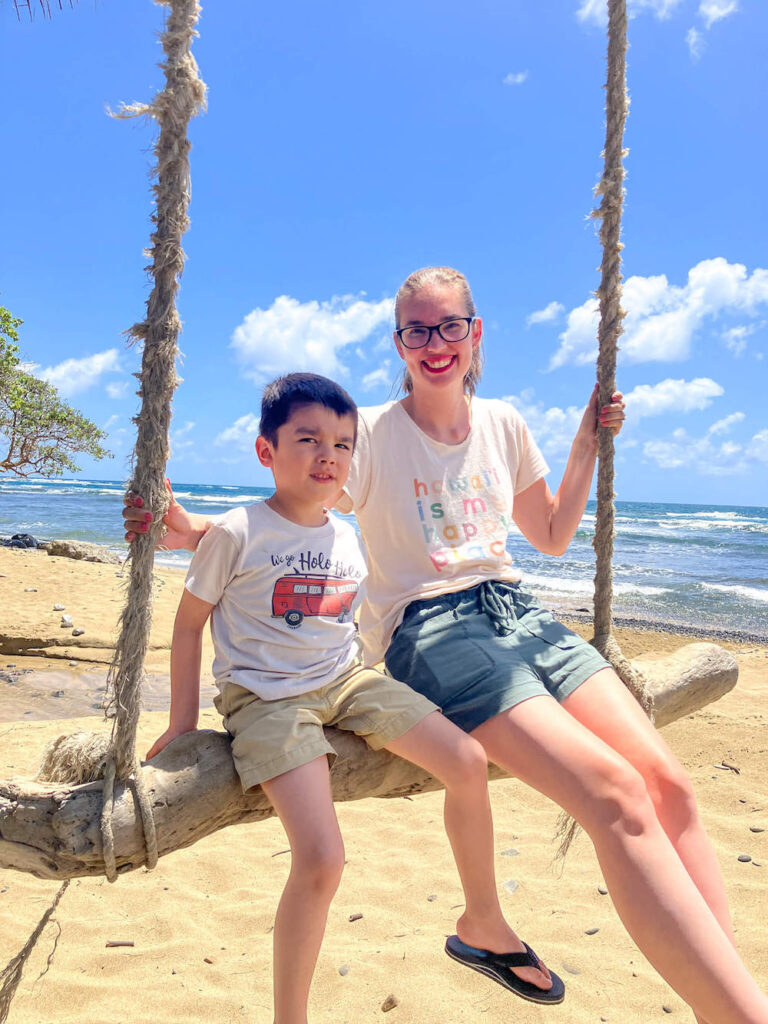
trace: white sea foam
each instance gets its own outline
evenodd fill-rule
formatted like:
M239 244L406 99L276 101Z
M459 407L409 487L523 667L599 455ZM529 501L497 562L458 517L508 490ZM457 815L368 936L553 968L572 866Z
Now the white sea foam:
M189 493L181 493L175 495L178 500L184 499L197 505L201 504L224 505L240 505L254 503L264 500L265 495L257 494L217 495L204 495Z
M565 579L561 577L549 577L530 574L526 574L523 579L523 585L539 590L588 596L593 594L594 587L592 579ZM629 582L614 582L613 589L615 594L639 594L647 596L655 596L672 592L670 588L645 585Z
M703 583L702 587L707 590L712 590L738 596L751 601L756 601L768 603L768 588L749 587L740 585L731 585Z

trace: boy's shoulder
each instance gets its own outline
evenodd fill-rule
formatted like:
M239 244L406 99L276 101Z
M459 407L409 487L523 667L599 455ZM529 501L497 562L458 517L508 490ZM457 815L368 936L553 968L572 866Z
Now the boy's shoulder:
M387 422L396 412L395 408L399 403L395 401L390 401L380 405L361 407L358 410L358 414L359 420L363 422L370 431L377 425L382 422Z
M328 520L338 536L347 536L352 535L357 537L357 532L354 528L351 523L347 521L333 511L329 509L327 511Z
M211 532L218 531L227 535L232 539L241 543L247 540L254 529L263 530L265 515L264 511L267 507L264 502L257 502L251 505L235 507L219 515L213 520Z

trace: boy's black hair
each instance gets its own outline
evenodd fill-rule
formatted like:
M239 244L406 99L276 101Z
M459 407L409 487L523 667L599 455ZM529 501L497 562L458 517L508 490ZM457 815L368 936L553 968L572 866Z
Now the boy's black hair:
M340 385L326 377L311 373L297 372L277 378L265 386L262 398L259 433L273 444L277 444L277 433L280 427L287 422L296 406L311 404L318 404L333 411L339 416L350 415L354 420L354 440L357 436L357 407L353 399Z

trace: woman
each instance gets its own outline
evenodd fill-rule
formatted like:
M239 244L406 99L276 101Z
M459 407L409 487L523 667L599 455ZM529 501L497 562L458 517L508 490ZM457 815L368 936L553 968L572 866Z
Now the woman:
M371 575L359 625L370 659L384 658L392 674L433 699L448 717L479 739L491 760L555 801L579 822L591 838L616 909L637 945L703 1024L768 1024L768 1002L736 954L724 885L714 852L701 824L689 779L609 665L522 592L505 545L511 519L538 550L555 556L564 553L584 513L596 461L598 423L617 434L625 414L620 394L600 412L595 390L576 434L561 485L553 496L544 479L547 468L520 415L507 403L477 399L474 393L480 375L482 328L466 278L451 268L426 268L411 275L397 291L394 342L404 365L403 400L361 411L358 443L342 510L354 509L368 549ZM193 546L207 520L183 514L176 505L171 523L182 531L169 539L174 546ZM448 954L482 971L486 950L449 942ZM126 509L127 540L132 538L143 513Z

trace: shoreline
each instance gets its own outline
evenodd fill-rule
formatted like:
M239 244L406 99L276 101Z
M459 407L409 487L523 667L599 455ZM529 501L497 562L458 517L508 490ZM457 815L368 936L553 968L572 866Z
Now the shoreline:
M711 641L724 641L736 644L751 644L768 645L768 633L764 635L736 629L724 629L691 624L640 619L636 617L629 616L613 615L613 625L616 630L628 630L662 634L666 636L677 635L682 638ZM593 618L592 614L553 607L550 610L565 623L577 624L581 627L592 625Z

